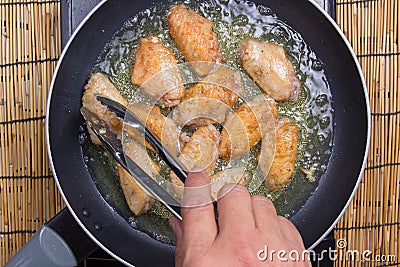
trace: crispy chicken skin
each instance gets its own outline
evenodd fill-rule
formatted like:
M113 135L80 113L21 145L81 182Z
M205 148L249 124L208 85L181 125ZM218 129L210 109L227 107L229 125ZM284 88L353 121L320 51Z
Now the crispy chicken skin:
M243 86L240 73L225 68L221 68L206 77L186 92L186 95L182 102L173 112L172 118L179 126L203 126L215 123L222 123L225 119L226 113L235 105L238 100L239 96L243 95Z
M124 195L130 210L137 216L141 215L147 211L152 207L155 202L155 200L139 186L131 175L121 166L117 163L117 168L120 179L120 184L122 188Z
M141 86L148 95L158 100L158 101L161 106L168 107L176 106L184 96L185 91L181 75L179 70L177 61L172 50L163 45L157 36L150 36L147 38L142 39L136 50L135 61L131 79L132 83Z
M127 107L127 102L121 95L115 87L109 80L106 76L100 73L96 73L91 75L91 77L86 85L84 89L84 93L82 99L82 105L94 113L108 124L113 132L119 137L121 136L122 128L123 123L121 119L115 117L114 113L107 110L107 107L103 105L96 99L96 95L103 96L118 102ZM89 130L90 135L92 142L98 145L101 145L101 143L96 136L96 135Z
M190 62L197 62L201 61L218 63L222 63L224 62L216 36L212 29L212 22L193 11L182 5L172 6L167 17L170 33L185 57ZM212 64L198 64L196 63L191 65L200 76L205 76L212 70Z
M292 63L287 58L283 47L270 42L249 39L241 42L241 54L240 56L243 63L243 67L252 78L262 89L267 95L278 101L292 99L297 100L300 88L300 84L297 78L295 70Z
M165 147L172 153L179 155L181 148L181 137L180 130L172 119L164 116L161 112L159 107L155 106L151 107L143 104L132 103L129 105L129 109L151 129L153 130L155 134L159 137ZM131 127L127 126L125 129L129 136L134 138L139 141L139 143L143 144L144 140L141 134L135 129ZM147 147L152 150L150 146L146 144Z
M215 174L210 177L211 183L211 195L215 201L216 200L217 200L219 190L225 185L230 183L237 184L245 185L245 184L248 180L249 176L250 175L246 172L244 167L235 167L233 168L224 170L219 172Z
M178 158L182 163L188 170L192 169L194 167L200 167L204 168L209 175L213 174L214 167L219 156L218 148L220 140L220 133L213 125L209 125L198 128L193 134L185 145L181 153ZM174 184L179 186L183 186L183 184L177 176L171 171L170 177L170 181Z
M155 201L154 198L149 195L134 179L123 167L118 164L117 167L120 179L120 183L125 197L127 201L129 207L132 212L136 215L140 215L144 213L151 208ZM127 155L142 169L150 176L155 179L159 175L160 167L155 163L152 160L148 155L145 149L140 145L134 141L124 144L124 150Z
M260 153L257 158L258 162L258 167L261 172L262 172L263 176L263 178L265 178L269 172L273 162L275 156L276 148L276 129L275 127L266 132L262 138L261 143L261 148Z
M278 190L286 186L289 181L290 177L294 174L295 170L295 166L294 166L296 158L298 146L298 130L297 126L290 122L290 120L286 118L278 119L276 133L276 150L273 162L266 179L265 183L268 188L272 190Z
M273 127L274 127L275 116L274 111L276 109L275 102L270 101L268 98L262 95L258 95L253 99L243 104L237 109L226 117L226 120L221 135L222 139L220 145L220 154L223 159L228 161L232 158L243 155L250 151L250 149L260 141L263 135Z

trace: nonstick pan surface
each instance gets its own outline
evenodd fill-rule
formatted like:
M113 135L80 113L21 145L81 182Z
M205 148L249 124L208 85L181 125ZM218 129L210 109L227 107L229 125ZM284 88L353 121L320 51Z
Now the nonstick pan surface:
M82 149L79 140L80 126L84 123L79 111L84 86L100 53L118 30L137 13L152 4L146 1L114 0L102 2L88 17L77 30L63 52L54 77L49 101L47 123L49 152L56 181L70 211L89 236L112 256L129 265L146 266L172 266L174 261L174 246L163 243L135 229L105 201L92 179L84 161ZM325 173L321 178L317 188L298 212L290 218L299 230L307 248L313 248L333 227L344 211L353 196L360 179L365 164L369 141L370 124L368 98L359 65L346 39L326 13L310 1L301 0L252 1L258 5L263 5L270 8L280 19L298 31L323 63L333 99L334 117L334 129L332 153Z

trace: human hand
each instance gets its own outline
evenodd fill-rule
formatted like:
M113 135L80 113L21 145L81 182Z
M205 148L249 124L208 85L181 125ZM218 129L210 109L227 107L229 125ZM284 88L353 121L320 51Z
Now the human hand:
M219 191L218 206L218 222L216 222L213 205L210 201L210 194L205 190L196 191L196 194L185 194L183 200L187 207L182 207L182 223L174 217L170 219L170 225L174 229L177 241L175 261L177 267L183 266L187 267L198 266L305 266L311 266L306 254L304 261L302 256L305 249L301 236L293 224L285 218L277 215L272 202L263 196L251 196L245 187L238 185L226 185ZM198 187L210 184L210 179L206 172L190 172L184 187ZM199 206L194 205L197 203L206 203Z

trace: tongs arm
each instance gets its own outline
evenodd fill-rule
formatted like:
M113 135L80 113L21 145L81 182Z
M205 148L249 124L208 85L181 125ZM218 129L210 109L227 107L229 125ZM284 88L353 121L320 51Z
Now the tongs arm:
M153 130L145 126L145 122L143 122L131 111L121 104L108 98L100 96L96 96L97 100L107 107L110 111L115 113L116 116L124 120L124 123L136 129L143 135L145 139L156 152L164 161L183 183L184 183L187 177L188 173L185 167L176 156L169 151L166 147L164 147L159 137L155 134Z
M106 149L125 170L132 174L133 179L146 190L150 194L159 201L175 216L179 219L182 220L180 205L176 199L175 199L166 191L151 177L132 160L128 156L123 153L122 145L120 140L116 136L108 127L105 122L101 120L93 113L83 106L81 112L87 123L90 128L98 138Z

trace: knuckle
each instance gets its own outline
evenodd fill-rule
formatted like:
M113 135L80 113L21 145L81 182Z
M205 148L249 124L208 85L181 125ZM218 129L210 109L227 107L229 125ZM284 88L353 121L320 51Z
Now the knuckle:
M257 249L256 249L250 244L254 243L250 240L249 240L238 243L237 244L233 252L239 262L245 264L249 264L247 263L254 261L252 260L256 260L257 254Z

